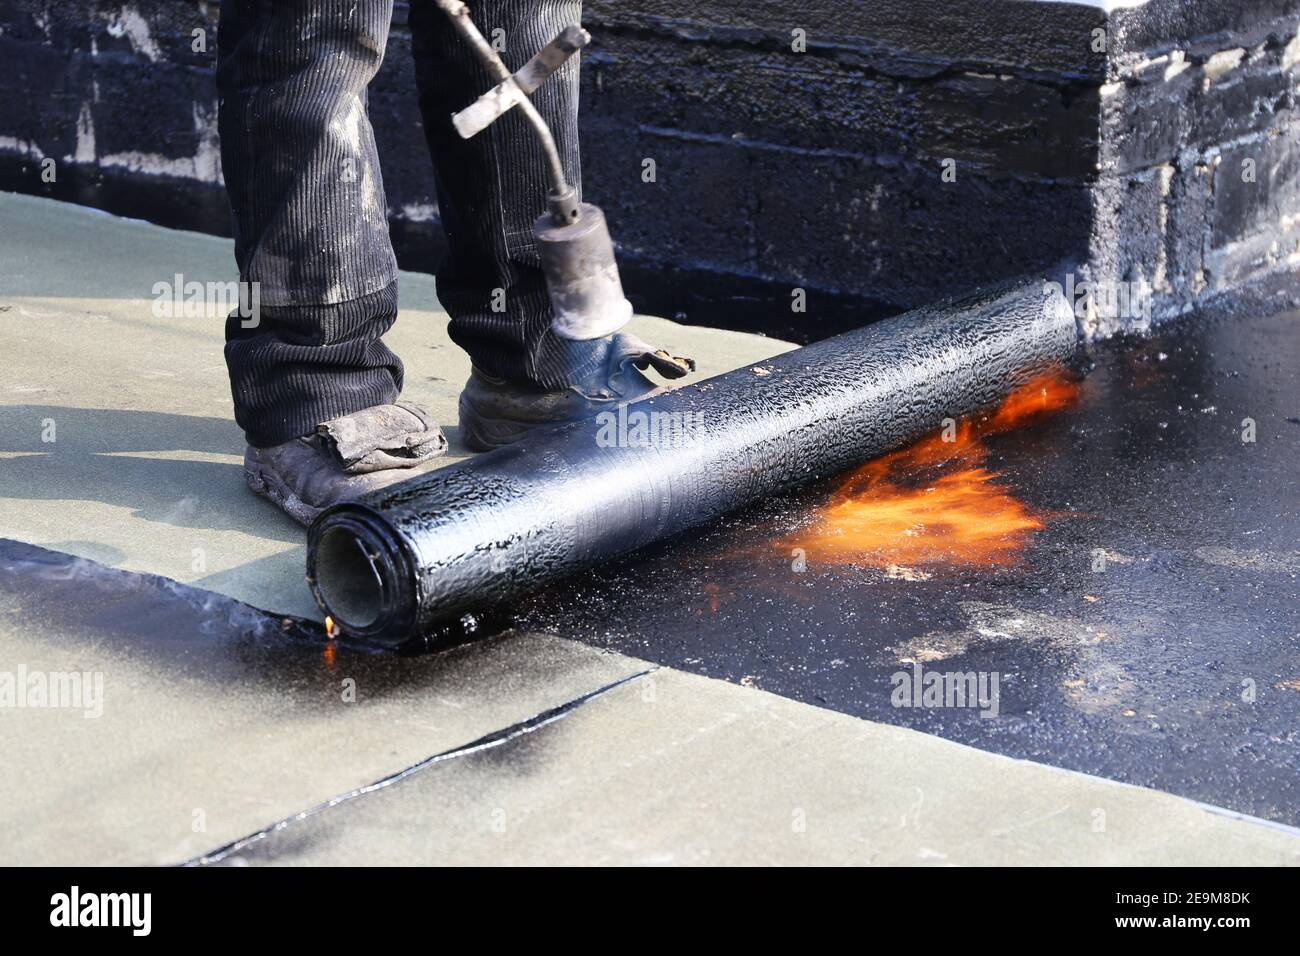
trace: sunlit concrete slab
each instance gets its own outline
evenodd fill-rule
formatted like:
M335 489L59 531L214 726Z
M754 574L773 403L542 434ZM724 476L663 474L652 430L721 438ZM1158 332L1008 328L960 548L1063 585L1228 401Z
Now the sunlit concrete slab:
M43 199L0 193L0 534L118 566L192 582L279 613L318 614L304 581L303 529L245 489L242 478L243 437L235 425L222 353L224 311L192 316L156 314L159 283L169 290L181 282L227 283L236 278L230 241L161 228ZM456 430L456 398L469 370L469 359L448 337L431 276L403 273L399 322L386 339L407 364L405 398L424 404L447 430L452 447L447 463L465 456ZM696 328L639 316L631 328L644 338L698 359L700 378L758 361L793 346L755 335Z

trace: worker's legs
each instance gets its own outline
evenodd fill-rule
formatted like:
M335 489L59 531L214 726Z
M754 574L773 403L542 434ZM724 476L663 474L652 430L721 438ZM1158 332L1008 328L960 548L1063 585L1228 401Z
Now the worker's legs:
M226 0L221 7L218 74L219 122L223 171L233 211L237 261L242 281L258 283L260 310L254 322L234 315L228 323L226 352L237 419L254 447L274 446L314 431L320 422L395 400L402 382L402 363L379 339L397 317L397 265L389 242L384 192L366 104L366 86L379 68L385 50L393 0Z
M248 318L238 313L228 318L226 354L237 420L246 432L245 478L250 488L305 524L327 506L404 480L447 448L444 436L421 408L394 404L402 385L403 364L380 340L397 315L397 266L389 240L384 192L366 104L366 88L382 62L392 15L393 0L224 0L221 11L218 72L219 116L223 169L233 211L236 255L242 282L256 283L258 308Z
M552 312L532 233L533 222L543 213L548 188L542 151L519 111L513 109L473 139L461 140L449 118L497 83L455 31L447 15L430 2L411 4L410 24L424 130L434 162L440 216L450 244L450 255L438 272L438 295L451 317L450 336L467 351L478 369L506 380L555 390L574 384L563 344L548 333ZM515 71L568 25L580 22L581 0L470 0L468 5L476 25L490 41L496 41L504 63ZM569 182L580 184L577 117L578 99L578 64L576 55L529 97L552 129Z

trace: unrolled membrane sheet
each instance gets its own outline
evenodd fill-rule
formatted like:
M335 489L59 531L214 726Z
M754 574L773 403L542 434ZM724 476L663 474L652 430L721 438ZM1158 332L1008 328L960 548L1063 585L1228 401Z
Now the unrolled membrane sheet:
M600 563L763 499L855 466L992 404L1046 368L1070 362L1078 340L1074 315L1061 293L1039 280L997 287L894 317L735 371L579 421L537 432L517 444L436 471L322 513L309 531L308 576L317 599L345 633L396 645L443 619L511 600L584 567Z

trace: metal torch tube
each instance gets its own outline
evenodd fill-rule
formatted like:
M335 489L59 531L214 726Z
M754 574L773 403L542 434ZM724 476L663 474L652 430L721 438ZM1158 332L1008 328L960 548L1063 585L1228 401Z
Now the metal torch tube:
M469 44L483 64L497 81L506 81L512 77L512 73L473 22L466 6L461 0L435 0L437 6L449 16L455 28ZM522 111L539 139L545 159L551 191L556 196L568 196L570 190L553 134L544 119L529 100L525 97L517 103L516 108Z

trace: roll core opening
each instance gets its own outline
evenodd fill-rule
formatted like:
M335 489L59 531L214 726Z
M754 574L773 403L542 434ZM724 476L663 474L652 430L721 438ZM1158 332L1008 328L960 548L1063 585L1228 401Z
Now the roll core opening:
M377 622L383 610L385 589L379 568L366 545L350 528L333 526L322 533L316 556L315 569L316 587L326 608L344 629L364 629Z

